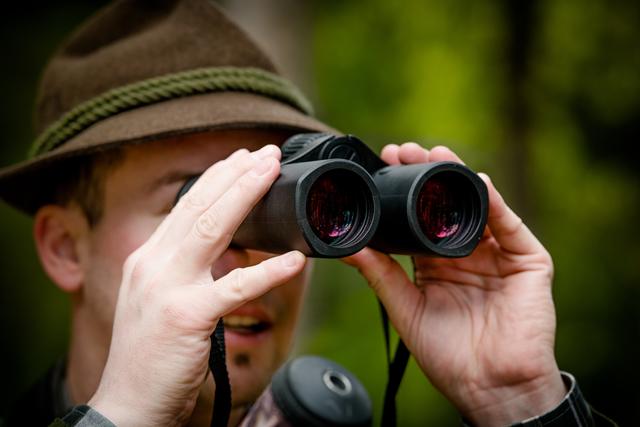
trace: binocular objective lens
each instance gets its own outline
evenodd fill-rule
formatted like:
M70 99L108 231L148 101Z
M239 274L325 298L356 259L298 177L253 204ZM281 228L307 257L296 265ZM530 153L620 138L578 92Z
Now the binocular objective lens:
M426 181L418 197L417 203L418 219L421 227L428 239L435 243L454 237L462 231L466 207L465 198L467 194L460 181L460 177L444 172L435 175Z
M311 187L307 201L307 212L309 223L318 237L327 244L332 244L349 234L355 223L357 212L357 194L354 194L354 186L349 183L349 177L340 171L330 171L318 179Z

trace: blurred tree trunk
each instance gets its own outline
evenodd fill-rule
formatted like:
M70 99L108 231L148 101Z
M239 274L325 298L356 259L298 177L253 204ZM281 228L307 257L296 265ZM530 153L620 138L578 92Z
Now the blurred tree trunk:
M506 176L509 186L506 190L509 194L510 203L521 217L528 222L535 222L534 212L531 201L532 193L529 180L532 176L531 172L530 145L531 111L527 91L527 87L530 75L530 59L532 51L532 41L535 24L536 2L512 0L503 0L503 7L506 24L505 39L506 72L505 81L505 128L503 148L504 157L502 162L506 167Z

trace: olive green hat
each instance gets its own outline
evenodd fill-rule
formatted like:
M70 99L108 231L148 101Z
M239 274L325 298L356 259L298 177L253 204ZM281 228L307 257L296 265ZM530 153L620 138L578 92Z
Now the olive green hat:
M50 198L50 184L55 181L56 168L65 159L119 145L145 142L190 133L221 129L255 128L287 130L293 132L334 131L312 117L311 105L294 85L279 75L272 62L241 29L208 0L122 0L107 6L74 32L54 55L44 71L36 104L35 121L37 137L31 147L26 161L0 169L0 197L10 204L30 214Z

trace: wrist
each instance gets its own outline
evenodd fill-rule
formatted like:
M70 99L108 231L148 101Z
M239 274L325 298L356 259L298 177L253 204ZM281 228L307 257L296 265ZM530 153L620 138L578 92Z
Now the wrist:
M144 420L139 417L139 411L137 411L129 405L119 401L119 400L97 392L88 402L88 406L110 421L118 427L135 426L145 426Z
M474 401L478 402L474 408L462 413L475 427L503 426L514 424L530 418L542 415L552 410L560 404L568 392L558 369L558 371L546 377L542 377L523 383L499 387L484 391L481 397L477 396Z

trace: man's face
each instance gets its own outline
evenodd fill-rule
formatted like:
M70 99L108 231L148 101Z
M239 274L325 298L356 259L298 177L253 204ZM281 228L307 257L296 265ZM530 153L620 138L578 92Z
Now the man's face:
M191 136L126 148L124 161L106 176L104 183L104 213L99 223L88 231L83 266L85 281L79 310L85 313L83 319L91 319L81 327L93 329L91 333L99 338L102 352L108 348L123 264L128 255L145 242L171 209L177 193L188 177L202 173L206 168L240 148L255 150L266 144L280 144L286 135L263 131L226 131ZM286 358L289 351L306 281L305 273L254 301L225 316L227 361L235 405L245 405L255 400L270 380L273 373ZM230 249L211 267L214 280L236 268L256 264L271 255L250 250Z

